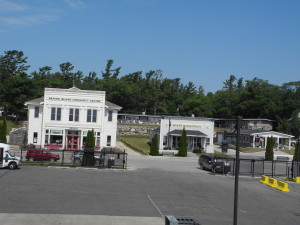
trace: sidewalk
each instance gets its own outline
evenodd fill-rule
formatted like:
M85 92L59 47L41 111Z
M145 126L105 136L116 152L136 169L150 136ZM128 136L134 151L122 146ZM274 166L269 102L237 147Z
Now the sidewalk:
M265 151L264 150L260 152L256 152L248 153L240 152L240 158L245 158L264 159L265 155ZM237 156L236 155L236 150L231 148L227 150L227 154L226 155L233 157ZM284 155L290 155L286 153L279 150L275 150L274 152L274 156L277 155L283 156ZM220 146L214 145L214 150L220 152L222 152L222 150Z

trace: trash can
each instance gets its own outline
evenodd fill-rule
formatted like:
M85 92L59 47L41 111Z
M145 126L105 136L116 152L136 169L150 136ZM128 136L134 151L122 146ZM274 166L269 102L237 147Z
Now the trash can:
M114 168L115 166L115 161L114 157L110 157L108 160L108 168Z

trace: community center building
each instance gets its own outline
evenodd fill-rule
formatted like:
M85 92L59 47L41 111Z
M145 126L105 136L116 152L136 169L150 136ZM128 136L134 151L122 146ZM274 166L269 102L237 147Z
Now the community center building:
M186 131L187 141L187 150L190 152L197 148L205 149L203 150L208 153L213 153L213 147L214 125L214 120L209 118L189 117L163 117L160 122L160 128L155 129L152 134L151 139L157 132L159 139L159 147L160 151L167 151L174 150L178 149L183 129L187 130Z
M33 144L42 148L74 150L79 150L84 148L86 138L88 131L94 129L95 137L95 144L97 148L108 147L116 147L117 119L117 114L121 107L105 100L105 91L81 90L75 87L69 89L51 88L45 88L43 97L26 102L25 104L28 108L28 144Z

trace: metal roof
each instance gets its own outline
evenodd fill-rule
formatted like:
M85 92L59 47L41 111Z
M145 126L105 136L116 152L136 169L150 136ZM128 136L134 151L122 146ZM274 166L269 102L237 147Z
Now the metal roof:
M186 130L187 137L188 136L202 137L206 137L209 136L199 131L193 130ZM168 133L168 135L175 136L181 136L182 134L182 130L175 129L177 130L174 130Z

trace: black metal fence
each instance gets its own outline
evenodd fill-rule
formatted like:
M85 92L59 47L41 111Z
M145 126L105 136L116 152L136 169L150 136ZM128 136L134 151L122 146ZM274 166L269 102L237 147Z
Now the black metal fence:
M44 149L42 156L35 157L30 158L26 157L27 149L22 149L20 153L16 155L21 157L23 165L30 165L53 166L64 166L81 167L83 158L84 151L76 150L64 150L66 149L58 150L50 150ZM127 153L114 148L105 148L100 151L94 151L94 155L95 161L94 165L91 167L100 168L108 168L127 169ZM50 159L54 157L49 157L49 155L56 155L60 159L56 160Z
M289 177L293 177L300 176L300 162L292 161L269 160L257 159L240 159L240 169L239 173L240 175L256 177L257 176L265 175L273 177L278 176ZM227 158L229 159L224 159L225 163L229 164L230 166L230 174L234 176L235 175L236 167L236 159L232 158Z

